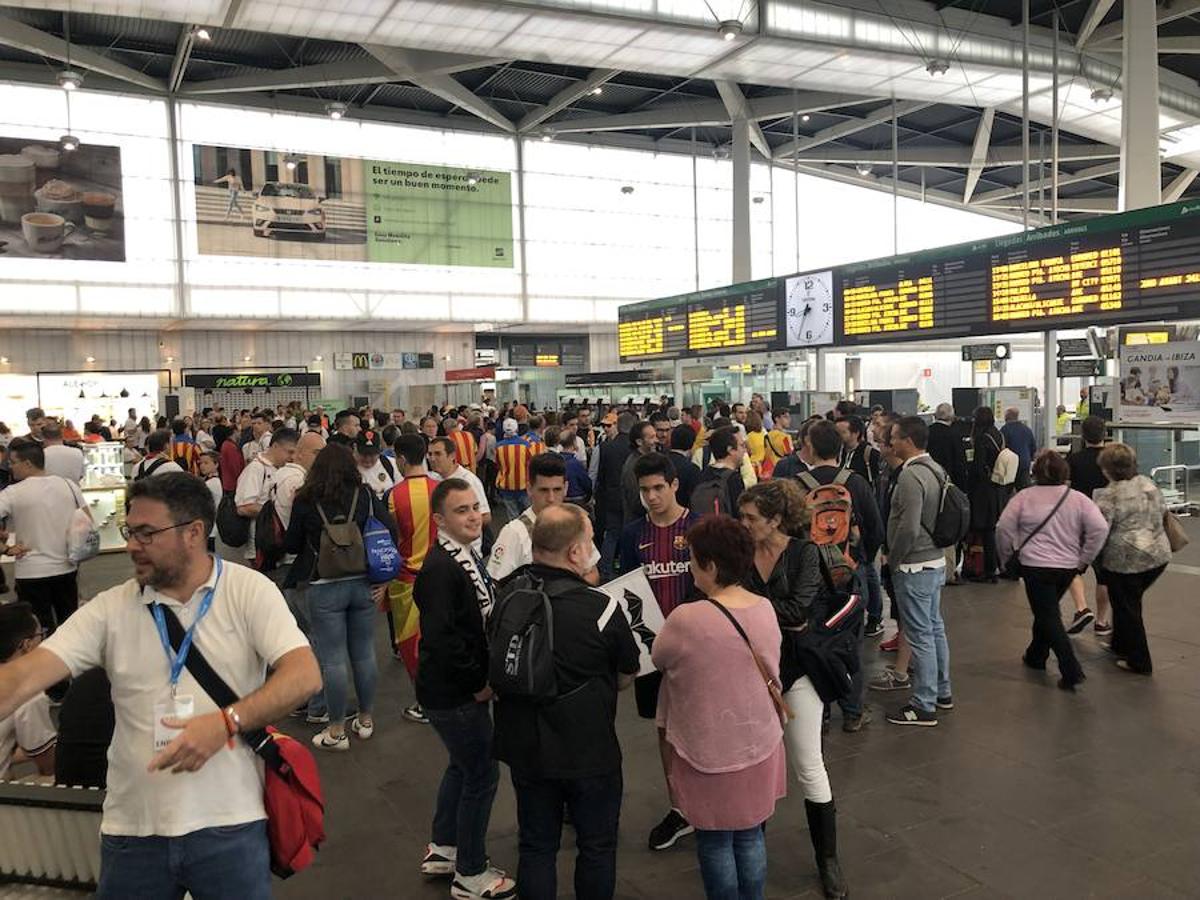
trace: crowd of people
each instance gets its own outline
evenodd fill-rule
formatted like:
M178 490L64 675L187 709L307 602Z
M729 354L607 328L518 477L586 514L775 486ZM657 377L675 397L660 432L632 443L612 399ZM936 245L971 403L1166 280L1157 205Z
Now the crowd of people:
M416 693L403 718L432 728L447 756L420 870L462 900L557 896L556 859L567 818L576 834L575 896L611 899L615 889L623 759L615 725L618 692L632 687L637 713L657 730L666 812L646 840L658 852L693 834L705 893L712 898L763 898L767 867L766 826L793 776L804 801L821 889L827 898L849 894L837 846L836 802L821 750L836 707L845 733L858 734L873 718L867 691L905 694L883 717L894 726L934 727L955 705L942 596L945 586L1021 578L1033 616L1024 666L1043 671L1053 651L1062 689L1074 691L1086 677L1070 641L1091 626L1125 672L1152 673L1141 600L1171 558L1164 498L1126 445L1105 442L1105 422L1087 417L1075 452L1042 449L1014 409L999 429L989 407L963 421L944 403L929 421L847 403L802 421L754 396L749 404L678 408L670 404L533 411L518 403L435 408L411 417L403 409L204 409L169 421L136 415L103 438L124 439L130 484L123 532L136 577L79 606L77 571L65 539L81 500L82 459L62 423L30 409L27 436L8 437L0 467L0 538L15 567L16 602L0 607L0 774L16 761L70 784L107 784L99 897L168 896L165 870L184 888L219 885L222 897L270 895L255 759L234 736L291 715L319 727L310 742L321 752L348 752L390 717L374 704L381 672L374 649L380 619ZM485 841L503 761L516 791L520 847L515 878L492 864ZM231 679L241 700L221 710L192 679L188 647ZM648 634L643 613L602 586L641 571L663 624ZM967 534L946 540L941 521L951 489L970 501ZM370 547L382 539L400 555L399 568L380 578ZM160 623L165 609L196 639L173 650ZM896 656L871 680L863 649ZM1087 603L1082 572L1096 570L1095 612ZM1064 626L1058 602L1070 592L1076 613ZM83 708L109 711L73 726ZM169 769L189 776L163 780L150 773ZM62 703L57 739L49 708ZM652 646L649 672L638 648Z

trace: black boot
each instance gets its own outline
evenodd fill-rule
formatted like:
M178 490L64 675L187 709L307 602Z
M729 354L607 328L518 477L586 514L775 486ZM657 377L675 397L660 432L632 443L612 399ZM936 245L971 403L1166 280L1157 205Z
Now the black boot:
M837 856L836 823L836 809L832 800L826 803L815 803L806 799L805 807L817 864L825 898L848 898L848 887L842 874Z

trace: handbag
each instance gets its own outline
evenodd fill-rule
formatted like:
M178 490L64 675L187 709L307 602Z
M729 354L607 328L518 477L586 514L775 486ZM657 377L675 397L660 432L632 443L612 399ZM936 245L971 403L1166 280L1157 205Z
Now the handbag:
M742 627L728 609L716 601L706 597L704 599L718 609L730 622L736 630L750 651L760 675L764 682L780 720L780 725L784 725L795 716L785 701L780 684L770 673Z
M76 565L98 555L100 551L101 537L89 510L83 505L79 505L77 500L77 507L73 512L69 522L66 535L68 560ZM70 486L72 484L63 479Z
M290 737L269 726L243 732L239 735L264 762L264 806L266 811L271 872L284 880L310 865L325 837L323 822L324 806L319 773L311 751ZM222 710L241 699L214 670L194 643L186 657L185 665L197 683ZM172 610L163 606L165 622L171 646L178 654L186 632ZM145 606L153 617L153 603Z
M1014 580L1022 577L1023 571L1019 557L1020 553L1033 537L1037 535L1058 511L1071 491L1071 487L1067 486L1064 492L1050 512L1013 552L1009 559L1005 562L1004 573Z
M1171 552L1178 552L1189 544L1190 540L1177 516L1168 510L1164 512L1163 521L1163 528L1169 541Z

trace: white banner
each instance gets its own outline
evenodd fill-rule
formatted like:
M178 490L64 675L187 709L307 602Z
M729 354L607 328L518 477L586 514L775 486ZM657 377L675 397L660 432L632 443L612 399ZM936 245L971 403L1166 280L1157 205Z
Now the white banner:
M1121 372L1119 402L1117 417L1119 422L1200 423L1200 342L1178 341L1166 343L1124 346L1120 350Z
M653 642L663 625L664 618L644 570L640 568L600 586L600 590L616 600L630 625L639 648L640 658L639 677L656 671L650 656Z

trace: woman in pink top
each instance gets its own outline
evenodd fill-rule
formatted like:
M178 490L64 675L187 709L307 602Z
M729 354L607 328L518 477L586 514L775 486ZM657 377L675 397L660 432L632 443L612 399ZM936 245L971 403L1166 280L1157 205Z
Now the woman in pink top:
M695 827L701 874L708 898L763 899L766 875L765 821L773 814L776 801L786 795L786 762L781 721L754 658L755 651L770 676L778 682L782 637L771 602L740 587L741 576L754 562L754 546L747 532L736 520L724 515L707 516L686 534L691 552L690 566L696 587L709 599L676 608L653 644L652 659L664 676L658 699L657 723L664 730L669 756L667 776L671 792L685 818ZM728 616L740 625L753 648L747 646Z
M1057 452L1047 449L1038 454L1033 464L1034 486L1017 493L1006 506L997 525L998 558L1004 561L1018 553L1027 596L1033 613L1032 640L1023 657L1025 666L1044 671L1050 650L1057 656L1060 674L1059 687L1072 692L1085 677L1061 620L1059 601L1075 577L1093 561L1103 546L1108 533L1108 524L1092 499L1069 487L1069 466Z

